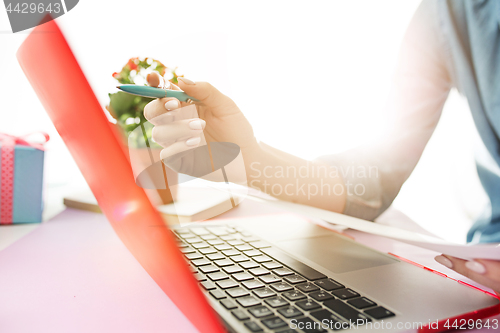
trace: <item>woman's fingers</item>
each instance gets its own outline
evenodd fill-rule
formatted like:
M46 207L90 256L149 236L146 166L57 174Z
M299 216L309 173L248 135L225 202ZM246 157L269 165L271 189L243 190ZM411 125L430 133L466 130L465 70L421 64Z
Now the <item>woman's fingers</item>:
M192 138L201 137L206 124L204 120L198 119L186 119L188 120L183 120L167 123L161 125L157 125L153 128L152 135L153 140L164 147L174 142L181 141L186 141Z
M186 140L175 142L169 145L162 150L160 154L160 158L165 161L170 159L178 154L197 147L202 144L202 138L199 136L193 137Z
M435 258L436 261L453 270L481 284L494 290L498 293L500 293L500 261L481 259L477 259L469 261L446 255L442 255Z
M206 82L194 82L183 77L179 77L179 87L189 95L201 101L206 106L216 110L218 116L225 116L235 114L240 112L238 108L234 102L210 84Z
M173 118L173 115L168 117L159 117L170 111L177 110L180 106L180 101L174 98L163 98L154 100L147 104L144 108L144 115L146 119L155 125L169 120L169 118Z
M152 71L154 72L149 73L146 78L148 83L150 87L164 88L164 79L160 76L158 72L156 72Z

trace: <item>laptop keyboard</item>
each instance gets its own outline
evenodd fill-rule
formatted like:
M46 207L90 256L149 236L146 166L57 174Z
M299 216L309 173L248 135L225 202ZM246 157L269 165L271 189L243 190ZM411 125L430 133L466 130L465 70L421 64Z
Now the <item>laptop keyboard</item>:
M349 328L349 321L361 325L376 320L380 320L394 316L394 313L351 289L295 259L279 249L238 227L226 226L200 227L174 229L181 252L185 255L196 278L209 295L218 302L237 319L242 322L249 332L278 332L282 333L301 332L327 332L320 323L326 319L330 327L338 329ZM289 327L299 327L294 330Z

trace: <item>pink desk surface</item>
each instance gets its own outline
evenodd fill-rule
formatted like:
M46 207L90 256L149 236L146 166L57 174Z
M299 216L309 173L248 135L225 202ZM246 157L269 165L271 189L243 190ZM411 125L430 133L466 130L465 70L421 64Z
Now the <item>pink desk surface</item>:
M107 332L135 333L140 332L198 332L149 276L120 241L103 215L68 209L0 252L0 332L10 333L53 332Z
M135 332L196 332L196 330L147 274L119 240L103 215L68 209L0 252L0 332L16 333L21 332ZM348 234L360 242L384 252L391 252L455 277L451 271L434 262L435 253L398 242L350 230ZM274 208L246 200L238 207L218 217L223 224L226 219L282 213ZM380 222L388 224L404 223L406 228L419 228L403 217L405 216L387 214ZM492 332L484 329L469 332Z

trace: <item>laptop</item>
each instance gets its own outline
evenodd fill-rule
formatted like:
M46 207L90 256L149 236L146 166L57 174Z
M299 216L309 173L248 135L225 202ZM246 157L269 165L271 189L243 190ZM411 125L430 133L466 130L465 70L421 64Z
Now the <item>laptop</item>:
M410 328L431 331L444 330L456 320L485 318L499 312L498 298L401 260L393 256L373 250L341 235L304 221L277 221L273 226L256 218L250 222L216 225L206 222L169 229L142 189L136 185L123 140L106 117L66 40L54 20L35 28L20 47L17 56L23 70L79 167L116 234L151 277L200 332L328 332L343 329L361 331L404 331Z

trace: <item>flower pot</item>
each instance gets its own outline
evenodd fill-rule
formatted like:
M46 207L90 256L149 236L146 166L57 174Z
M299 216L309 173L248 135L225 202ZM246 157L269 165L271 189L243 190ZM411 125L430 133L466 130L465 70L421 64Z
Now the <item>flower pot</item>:
M176 172L169 168L161 162L160 155L161 149L155 148L129 148L129 158L137 184L145 189L148 196L153 204L158 205L171 203L175 200L177 193L177 187L172 187L172 191L168 185L168 180L172 183L177 183L178 175Z

